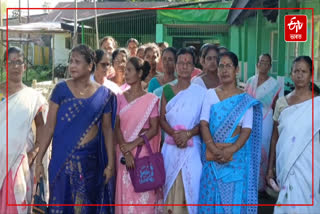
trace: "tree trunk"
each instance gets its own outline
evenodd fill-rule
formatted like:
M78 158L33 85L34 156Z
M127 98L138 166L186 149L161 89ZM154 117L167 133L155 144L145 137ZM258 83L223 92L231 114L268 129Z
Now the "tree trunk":
M75 6L76 10L75 8L74 15L74 28L73 43L73 47L75 47L78 43L77 28L77 10L78 12L77 7L77 0L74 0Z

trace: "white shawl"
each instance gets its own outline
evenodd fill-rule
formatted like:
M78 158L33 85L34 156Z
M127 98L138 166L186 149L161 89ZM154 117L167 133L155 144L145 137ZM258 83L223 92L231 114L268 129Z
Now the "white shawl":
M16 183L14 191L17 203L23 203L19 200L26 200L27 203L31 203L31 194L27 194L27 188L30 188L32 183L32 173L29 169L28 164L27 152L31 151L34 146L34 135L32 131L32 124L35 117L39 110L43 107L43 118L45 123L46 115L47 103L44 97L38 92L31 88L27 87L8 97L8 127L7 126L6 115L7 111L6 104L6 100L1 101L0 106L0 162L2 165L0 172L0 188L4 185L6 185L5 180L7 175L6 164L6 157L8 156L8 171L12 171L12 175L17 175L15 182ZM7 153L7 146L6 139L7 135L6 131L8 129L8 155ZM20 178L19 174L24 177L25 178ZM25 172L20 172L21 169Z
M318 206L320 197L319 189L320 169L320 157L318 154L320 147L319 137L320 125L320 97L316 97L314 100L314 130L312 134L312 101L311 99L299 104L293 105L283 110L280 115L278 128L279 132L279 137L276 149L276 158L277 180L281 189L277 203L282 204L312 204L312 191L314 192L316 206L298 206L297 207L283 206L275 208L275 213L290 213L294 212L301 213L317 213L319 210ZM313 154L314 156L314 189L312 189L312 136L314 136Z
M162 148L162 153L164 157L164 161L166 173L166 182L164 188L164 200L165 202L172 185L181 169L187 204L197 204L199 195L200 181L202 169L201 156L201 142L199 136L193 136L193 146L182 149L178 148L176 145L172 145L165 143ZM173 98L168 103L166 107L166 119L172 128L177 125L184 125L188 130L191 129L200 122L200 116L202 103L206 93L206 90L200 86L192 83L187 89L180 92ZM197 213L197 206L188 206L189 214Z

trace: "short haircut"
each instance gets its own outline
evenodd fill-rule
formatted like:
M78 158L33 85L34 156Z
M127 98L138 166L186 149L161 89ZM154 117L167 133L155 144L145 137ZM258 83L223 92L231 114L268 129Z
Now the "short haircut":
M78 53L83 56L85 60L88 64L93 63L93 67L92 68L91 73L93 73L95 69L95 64L96 60L95 53L89 46L82 44L75 46L71 51L69 56L69 60L71 55L71 54L75 52Z
M167 47L169 48L165 48L162 53L161 58L165 52L170 52L174 55L174 59L176 63L176 59L177 55L176 57L177 50L173 47Z
M14 47L16 46L8 48L8 56L13 53L15 53L22 57L23 58L24 58L24 54L23 50L18 47ZM5 63L7 60L7 55L5 51L3 57L3 62Z
M139 44L138 40L134 38L129 38L131 39L127 40L127 48L129 44L129 43L133 42L134 43L138 46L139 46Z
M178 59L178 58L180 55L189 54L191 55L193 60L193 64L195 65L196 61L195 63L196 58L195 54L192 48L188 47L184 48L180 48L177 53L176 56L176 63Z
M264 53L260 55L258 59L258 63L260 59L262 56L265 56L269 58L270 64L272 64L272 60L271 55L267 53Z
M128 58L128 54L129 55L127 50L124 48L120 48L116 49L114 52L113 50L112 57L112 64L114 64L114 62L115 58L119 55L118 54L122 53L125 54L126 58Z
M228 51L228 52L221 53L218 58L218 62L220 62L220 60L224 57L228 57L232 62L234 67L238 67L238 58L236 54L232 52Z
M217 54L218 56L219 54L219 50L217 46L215 45L209 44L209 46L208 44L204 50L203 50L202 54L203 58L205 58L207 54L208 54L210 50L214 50Z
M307 63L308 64L310 73L312 74L312 63L313 65L312 59L308 56L299 56L295 58L292 64L291 70L292 72L293 66L296 62L303 61Z
M111 36L106 36L102 38L99 43L100 43L100 49L102 47L103 43L107 40L112 40L113 44L114 44L114 48L117 48L118 46L117 41Z

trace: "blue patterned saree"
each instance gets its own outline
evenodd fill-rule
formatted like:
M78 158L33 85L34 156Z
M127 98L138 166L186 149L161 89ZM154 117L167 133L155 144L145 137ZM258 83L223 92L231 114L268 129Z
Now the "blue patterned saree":
M202 150L201 156L203 164L201 179L199 200L199 204L216 204L219 206L199 206L199 213L203 214L208 213L230 213L234 214L247 213L257 213L257 206L228 206L232 204L258 204L258 183L260 160L262 124L262 114L260 102L256 100L247 94L243 93L231 97L211 106L209 125L210 131L213 138L214 142L225 143L235 143L239 136L239 134L233 137L232 135L236 129L239 122L249 108L253 107L253 119L252 130L249 139L239 151L233 154L233 160L224 164L220 164L216 162L206 160L206 145L202 142Z
M116 98L108 89L102 86L90 97L86 99L79 99L74 97L67 85L65 81L57 85L52 94L51 100L59 105L57 116L57 120L52 142L52 156L49 167L50 200L48 204L88 204L89 206L59 206L49 207L49 213L114 213L114 206L92 206L95 204L114 204L114 184L115 180L113 177L106 185L103 171L107 165L108 159L101 127L101 122L103 114L111 112L113 127L116 113ZM96 124L98 128L98 134L91 140L84 144L80 144L88 132Z

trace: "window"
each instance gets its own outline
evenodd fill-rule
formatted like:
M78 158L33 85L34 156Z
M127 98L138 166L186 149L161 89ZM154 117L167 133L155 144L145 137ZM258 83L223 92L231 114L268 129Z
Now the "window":
M71 49L71 37L66 37L65 40L65 48L67 49Z
M272 64L271 74L277 76L278 72L277 73L278 61L278 32L276 31L272 31L271 34L271 45L270 43L271 50Z

